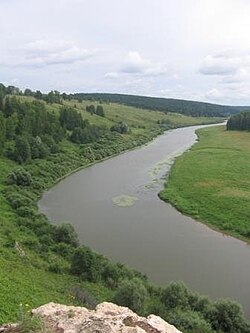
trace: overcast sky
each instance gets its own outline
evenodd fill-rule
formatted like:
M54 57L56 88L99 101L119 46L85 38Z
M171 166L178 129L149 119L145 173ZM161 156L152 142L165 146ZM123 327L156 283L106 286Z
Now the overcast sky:
M15 85L23 89L28 87L34 90L40 89L45 92L54 89L67 92L112 92L187 99L238 105L250 105L250 0L77 0L0 0L0 81L7 85Z

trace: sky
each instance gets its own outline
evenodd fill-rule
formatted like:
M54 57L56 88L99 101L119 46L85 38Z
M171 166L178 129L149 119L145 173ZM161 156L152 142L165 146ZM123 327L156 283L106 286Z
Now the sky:
M56 90L63 92L109 92L204 101L221 104L242 105L250 105L250 0L75 0L0 0L0 82L6 85L15 85L22 89L28 88L45 92Z

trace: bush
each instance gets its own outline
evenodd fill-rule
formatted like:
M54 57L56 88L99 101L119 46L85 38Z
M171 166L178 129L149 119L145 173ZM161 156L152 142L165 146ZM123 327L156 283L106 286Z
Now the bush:
M163 288L161 299L167 308L187 308L188 306L189 293L187 287L181 282L171 282L164 290Z
M100 273L101 265L100 260L97 254L96 254L88 248L82 246L78 248L77 248L73 256L71 264L71 273L80 276L82 279L94 282L99 281L101 272Z
M240 305L232 300L223 299L217 301L211 309L207 312L206 317L210 322L214 330L219 331L231 333L250 333L250 327L247 323L244 318L242 309Z
M131 279L133 280L123 280L115 294L114 297L113 301L117 304L123 306L129 307L133 311L142 313L147 297L147 291L143 283L140 279L136 278Z
M179 309L177 311L171 312L167 315L165 319L170 323L177 327L178 327L178 329L184 332L193 333L213 333L212 329L209 323L207 322L195 312L191 311L185 311L185 312Z
M198 293L191 293L190 291L188 302L190 307L193 311L197 311L201 313L206 313L212 306L212 302L208 297L199 295Z
M70 224L64 223L64 224L57 226L55 226L53 239L54 237L55 242L59 243L63 243L74 246L75 248L78 244L78 237L72 225Z
M16 209L17 214L22 217L32 218L36 217L37 213L37 212L34 208L27 206L21 206Z
M30 186L32 183L32 179L31 174L24 169L23 168L19 168L15 170L11 171L7 177L7 182L9 185L13 185L14 184L20 186Z
M53 246L52 250L63 257L63 258L68 259L70 259L72 256L74 251L73 250L72 246L68 245L70 244L63 243L59 243L54 246Z
M118 281L120 276L120 272L117 265L110 262L107 262L104 266L102 272L102 277L106 284L109 288L116 288L118 284Z
M6 198L10 204L12 208L17 209L18 207L25 206L29 206L33 204L33 201L29 198L25 196L20 193L16 192L11 192L6 194Z
M74 295L75 299L79 305L83 305L90 309L94 309L98 303L96 299L94 298L92 294L90 294L87 290L83 289L78 286L71 290L71 293Z

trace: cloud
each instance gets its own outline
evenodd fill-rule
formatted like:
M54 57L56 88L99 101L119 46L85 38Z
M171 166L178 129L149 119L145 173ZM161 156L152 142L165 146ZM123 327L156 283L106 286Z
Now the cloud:
M219 89L215 88L214 88L210 90L206 93L205 94L205 98L211 100L219 100L224 97L224 95Z
M169 74L168 67L167 69L166 63L158 62L154 62L141 56L139 52L135 51L129 51L122 61L117 67L116 71L107 72L103 77L110 79L117 79L125 76L130 76L141 77L145 76L150 77L155 77L167 74ZM178 80L178 74L171 74L173 80Z
M147 59L142 57L139 52L135 51L131 51L130 53L129 51L120 70L122 73L133 74L139 74L151 76L155 76L162 75L167 73L167 68L165 63L155 62L153 62Z
M216 82L218 86L211 89L204 93L204 99L214 102L221 102L229 104L232 103L237 103L242 104L249 100L250 82L250 50L227 50L222 52L207 56L204 60L200 68L200 73L207 75L217 76L220 79Z
M238 70L241 64L241 58L237 56L237 57L222 55L224 54L219 54L217 55L208 55L203 61L199 69L200 73L207 75L230 75L235 74Z
M119 78L119 73L115 72L108 72L103 76L106 78L111 79L115 79Z
M95 51L91 51L80 47L76 45L71 41L65 40L36 40L38 41L31 42L16 50L12 50L7 56L9 56L1 64L13 67L43 67L51 65L72 64L77 62L86 60L94 55Z

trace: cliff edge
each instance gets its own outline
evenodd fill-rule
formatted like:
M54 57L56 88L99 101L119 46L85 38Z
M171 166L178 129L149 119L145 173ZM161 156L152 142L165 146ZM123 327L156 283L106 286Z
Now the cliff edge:
M42 306L36 309L32 310L33 314L38 315L44 323L48 332L53 333L118 333L116 332L125 333L182 333L173 326L169 324L159 317L154 315L150 315L146 318L139 316L129 309L128 308L119 306L112 303L105 302L98 305L95 310L89 310L83 307L68 306L59 304L51 303ZM0 328L0 332L12 332L12 328L7 325L4 327ZM14 332L18 332L17 326L15 324Z

